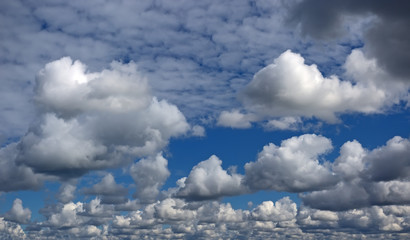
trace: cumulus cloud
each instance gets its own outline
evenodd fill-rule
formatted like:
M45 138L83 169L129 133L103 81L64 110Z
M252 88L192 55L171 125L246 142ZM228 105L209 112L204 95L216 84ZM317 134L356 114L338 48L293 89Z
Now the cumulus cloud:
M182 185L176 195L176 196L192 200L196 200L215 199L224 196L237 195L246 192L246 188L241 184L243 176L235 173L229 173L221 167L222 161L217 156L213 155L208 159L199 163L195 166L194 166L189 175L181 184Z
M67 57L47 64L40 72L37 77L36 94L35 98L41 110L39 121L34 124L18 144L18 152L15 158L18 166L27 166L28 170L67 179L80 176L92 169L101 169L118 166L131 161L135 157L140 157L155 154L168 143L170 138L185 134L191 129L184 116L175 105L170 104L164 100L160 101L151 96L146 80L140 76L134 63L124 64L113 62L110 69L92 73L88 72L85 65L78 61L73 62Z
M107 174L100 182L94 185L90 188L85 188L81 191L87 195L97 195L102 197L102 202L105 203L123 203L127 201L126 196L128 194L128 190L124 187L121 185L116 183L114 178L112 174Z
M70 227L80 226L83 222L84 224L84 219L77 214L85 211L82 202L72 203L74 202L70 202L68 203L63 205L59 212L53 213L48 220L47 223L54 227L58 228L67 227L72 228Z
M22 224L26 224L30 222L31 216L31 210L27 208L23 208L22 201L22 200L17 198L17 199L14 200L12 208L7 212L5 213L4 218L6 220L11 221Z
M335 185L337 180L330 170L324 164L320 164L319 157L332 149L331 141L325 137L312 134L308 134L297 137L293 137L283 141L279 147L271 143L265 146L262 151L258 154L258 158L256 162L250 162L245 165L245 184L254 190L270 189L271 190L293 192L300 192L309 191L326 188Z
M333 164L333 171L343 179L333 188L325 190L315 191L300 195L305 204L315 208L339 211L376 205L395 205L408 204L410 201L410 193L409 189L410 183L408 178L409 148L409 140L396 136L386 142L385 146L378 147L370 151L364 148L357 141L347 142L341 147L340 155Z
M251 213L252 219L260 221L274 221L276 222L293 220L296 216L297 212L297 205L291 200L287 197L281 199L275 203L271 201L266 201L257 206Z
M161 155L163 154L159 154L154 157L145 158L132 165L130 169L130 173L136 184L136 191L133 196L142 202L146 203L155 201L158 196L160 189L165 182L168 177L169 177L170 173L168 169L168 161Z
M61 203L66 203L70 202L75 199L75 194L76 186L69 183L64 183L60 186L58 194L57 193L56 197Z
M239 128L249 128L253 125L251 125L251 120L252 118L248 115L242 113L238 110L234 110L232 111L222 111L218 119L217 124L217 125L226 127Z
M293 117L304 117L308 118L315 117L330 122L338 121L337 115L343 113L357 112L369 114L382 112L383 108L399 102L408 93L408 86L401 83L394 83L392 87L385 89L378 83L381 77L371 72L378 68L374 61L364 58L360 50L353 51L346 64L347 71L350 75L355 76L355 83L341 80L336 76L324 77L315 65L306 65L302 56L288 50L275 59L273 63L256 73L253 79L244 89L240 97L248 111L257 114L259 118L288 116ZM368 68L352 67L356 64L364 65Z

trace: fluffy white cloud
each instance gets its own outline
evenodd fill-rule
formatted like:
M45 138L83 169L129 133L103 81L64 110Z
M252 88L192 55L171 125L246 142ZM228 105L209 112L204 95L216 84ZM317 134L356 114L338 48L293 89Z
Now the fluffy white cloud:
M4 218L6 220L11 221L22 224L26 224L30 222L31 216L31 210L27 208L23 208L22 204L22 200L17 198L17 199L14 200L12 208L7 212L5 213Z
M176 196L192 200L201 200L218 198L223 196L236 195L247 192L246 188L242 184L243 176L235 173L229 173L221 167L222 161L214 155L208 159L199 163L195 166L194 166L189 175L185 180L178 192L177 191Z
M226 127L239 128L250 128L251 126L251 122L252 118L248 115L242 113L238 110L234 110L229 112L227 111L222 111L218 119L217 124L217 125Z
M271 201L266 201L262 203L252 210L251 215L254 220L261 221L274 221L276 222L293 220L296 216L297 212L297 205L291 200L287 197L286 197L279 200L275 203Z
M360 173L364 170L365 165L363 161L363 157L367 154L367 152L358 141L354 140L353 141L344 143L340 150L340 155L333 164L333 171L339 175L345 178L351 178L358 177Z
M16 160L19 165L27 166L37 172L64 178L78 177L90 170L108 168L130 162L133 158L155 154L168 143L170 138L185 134L191 129L184 116L175 105L170 104L164 100L160 101L151 96L146 80L140 76L134 63L124 64L113 62L110 69L92 73L88 72L85 65L78 61L72 62L71 58L63 58L48 64L39 73L36 80L35 98L42 112L38 122L34 123L26 135L21 139Z
M71 202L68 203L63 205L60 211L52 214L48 220L48 223L52 226L59 228L64 227L71 227L80 226L83 222L84 224L84 219L79 216L78 217L78 213L81 213L85 211L83 207L83 203L79 202L75 203Z
M373 70L380 72L374 60L364 58L360 50L354 50L345 63L347 73L354 77L355 83L340 80L337 76L324 77L315 65L305 65L303 57L288 50L275 59L273 63L256 73L253 79L245 88L241 96L246 108L250 113L256 113L262 117L278 117L285 116L315 117L330 122L338 121L337 114L353 112L368 113L375 113L382 112L384 107L397 103L407 95L409 86L399 82L388 83L394 87L385 88L378 75ZM356 67L362 64L366 67ZM389 76L385 72L383 77Z
M133 196L142 202L151 202L155 201L158 196L160 189L165 182L168 177L169 177L170 173L167 166L168 162L160 153L154 157L145 158L132 165L130 169L130 173L136 184L136 191Z
M176 199L168 198L154 205L155 210L155 214L161 219L167 221L188 221L196 216L196 212L192 210L183 208L187 205L184 201L180 199Z
M336 184L337 180L328 168L324 165L319 163L319 156L322 155L332 149L331 141L325 137L312 134L308 134L297 137L293 137L289 139L282 141L281 146L277 146L271 143L265 146L262 151L258 154L258 160L255 162L250 162L245 165L246 174L245 175L245 182L251 189L256 190L267 189L279 191L298 192L311 191L317 189L322 189Z

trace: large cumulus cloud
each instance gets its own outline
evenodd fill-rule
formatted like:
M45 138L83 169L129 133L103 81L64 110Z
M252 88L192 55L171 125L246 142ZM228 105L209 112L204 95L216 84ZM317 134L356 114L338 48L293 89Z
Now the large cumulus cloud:
M59 60L49 63L39 73L36 78L35 99L38 111L38 118L18 143L14 143L1 149L1 164L6 164L8 168L14 167L20 175L24 176L21 181L25 179L36 178L31 183L23 182L21 188L35 187L39 179L39 174L66 179L80 176L93 169L102 169L119 166L129 162L136 158L155 154L167 145L170 138L187 134L191 128L184 116L175 105L170 104L165 100L159 100L151 95L147 82L137 71L134 63L124 64L113 62L110 68L99 72L89 72L86 66L79 61L73 62L70 58L66 57ZM3 190L15 189L16 182L12 185L6 184L10 179L4 178Z
M380 69L376 61L365 57L361 50L354 50L347 58L344 66L346 71L344 81L335 75L324 77L315 64L309 65L305 64L304 58L300 55L288 50L275 59L273 63L258 71L253 78L240 94L239 98L243 103L247 113L242 113L237 110L229 111L223 111L219 117L218 124L224 126L230 126L236 128L245 128L250 127L252 121L270 120L266 127L281 129L291 129L296 127L297 121L300 117L309 118L315 117L330 123L339 122L339 115L353 112L367 114L382 113L392 106L408 99L409 84L398 81L386 82L386 79L392 79L391 75Z

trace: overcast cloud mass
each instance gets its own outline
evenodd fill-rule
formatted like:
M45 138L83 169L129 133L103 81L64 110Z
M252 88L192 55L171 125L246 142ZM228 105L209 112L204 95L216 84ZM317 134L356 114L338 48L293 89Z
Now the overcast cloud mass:
M321 0L157 1L40 1L0 1L0 239L369 239L410 239L410 32L410 2L403 0L341 0L329 1Z

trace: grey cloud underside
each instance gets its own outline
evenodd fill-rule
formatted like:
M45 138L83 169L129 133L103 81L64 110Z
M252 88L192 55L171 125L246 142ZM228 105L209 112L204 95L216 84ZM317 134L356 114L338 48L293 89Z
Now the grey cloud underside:
M410 64L410 48L408 43L410 40L410 35L407 29L410 22L410 17L408 13L410 10L410 3L405 0L395 0L391 1L375 0L377 1L370 0L358 1L350 0L330 1L322 0L318 1L314 0L305 0L296 5L291 8L290 13L289 20L294 23L299 23L303 34L310 35L318 39L331 39L343 35L342 29L342 25L347 16L356 16L375 15L375 18L365 34L365 48L370 56L376 57L380 65L384 67L390 73L399 78L406 81L410 81L410 71L408 67Z

